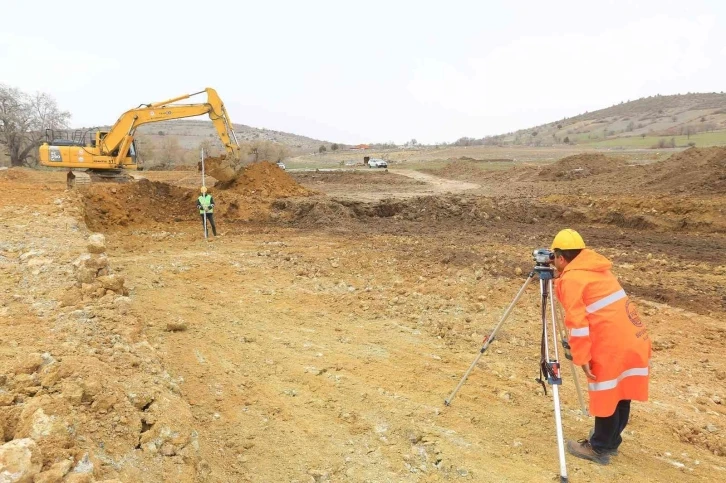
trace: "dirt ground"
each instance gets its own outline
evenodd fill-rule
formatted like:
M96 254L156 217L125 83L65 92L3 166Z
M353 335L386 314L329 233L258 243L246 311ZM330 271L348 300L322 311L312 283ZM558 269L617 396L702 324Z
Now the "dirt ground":
M726 194L699 190L693 175L686 191L662 176L676 162L656 168L657 180L647 190L598 186L592 179L609 173L523 180L513 173L437 182L404 172L295 174L303 188L292 195L257 191L267 180L250 178L242 189L213 188L219 237L205 241L194 205L194 173L168 172L159 180L66 191L64 174L19 170L0 173L4 238L0 247L0 271L8 283L0 293L0 429L5 441L32 438L42 463L35 481L153 481L426 482L443 481L556 482L558 467L552 400L537 383L540 334L536 288L528 290L452 404L443 404L532 268L531 249L547 245L560 227L580 229L589 245L614 260L614 270L638 305L654 346L649 402L635 404L619 455L606 467L567 457L570 481L711 482L726 479L726 358L726 291ZM593 422L580 411L569 365L565 365L561 396L565 438L584 438ZM688 155L690 164L721 169L713 152ZM105 255L87 239L93 231L105 234ZM432 196L411 197L418 192L432 191Z

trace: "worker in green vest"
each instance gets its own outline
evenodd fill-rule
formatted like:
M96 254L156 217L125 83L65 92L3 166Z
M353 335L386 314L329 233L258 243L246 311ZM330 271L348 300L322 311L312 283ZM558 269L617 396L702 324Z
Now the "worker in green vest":
M201 194L198 198L197 203L197 207L201 216L205 234L207 233L206 221L208 220L211 225L214 236L217 236L213 214L214 210L214 201L212 195L207 192L206 186L202 186L200 190Z

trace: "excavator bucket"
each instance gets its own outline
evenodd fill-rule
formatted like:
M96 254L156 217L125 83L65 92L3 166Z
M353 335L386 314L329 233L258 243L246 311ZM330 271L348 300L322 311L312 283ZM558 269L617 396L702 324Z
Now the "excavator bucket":
M224 182L232 180L236 175L236 170L224 156L219 157L206 157L204 162L205 174L215 178L216 180ZM198 169L201 171L201 162Z

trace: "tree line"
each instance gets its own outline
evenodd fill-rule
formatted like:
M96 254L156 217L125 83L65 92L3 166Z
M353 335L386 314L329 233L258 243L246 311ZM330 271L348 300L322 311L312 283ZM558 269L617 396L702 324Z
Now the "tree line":
M45 129L62 129L67 128L71 116L69 112L61 110L53 97L45 93L37 92L32 94L0 83L0 142L7 151L10 158L11 166L31 165L37 162L37 149L45 139Z
M39 146L44 142L47 129L56 130L68 129L71 116L70 112L62 110L52 96L43 92L28 93L14 87L0 84L0 147L9 154L11 167L34 166L38 163L37 156ZM138 133L136 141L140 157L149 169L161 169L186 164L195 164L198 160L200 149L204 148L206 153L212 156L222 154L224 150L220 143L210 139L203 140L197 148L183 148L175 136L166 136L156 143L150 136ZM288 157L290 153L289 147L283 144L266 140L255 140L250 142L240 142L242 162L252 162L266 160L276 162ZM158 135L163 136L163 131L159 131Z

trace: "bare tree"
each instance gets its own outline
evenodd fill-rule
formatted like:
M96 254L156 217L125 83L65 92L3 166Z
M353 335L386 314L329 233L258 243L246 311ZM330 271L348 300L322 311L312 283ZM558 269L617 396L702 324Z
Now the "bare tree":
M200 142L198 149L199 151L203 150L205 157L218 156L220 151L216 145L209 139L205 139Z
M277 144L277 154L276 158L277 161L281 161L289 156L290 151L288 146L283 144Z
M145 164L153 165L156 159L156 150L154 145L152 141L147 137L139 137L135 139L137 151L137 155L140 156L144 163Z
M157 156L156 162L165 166L173 166L178 164L184 153L183 150L179 144L178 139L174 136L166 136L162 142L159 149L156 154Z
M36 159L36 150L40 145L44 136L45 129L59 129L67 127L70 116L69 112L60 110L54 98L48 94L44 93L27 94L15 88L0 84L0 143L5 145L9 154L12 166L21 166L28 163L28 159Z

